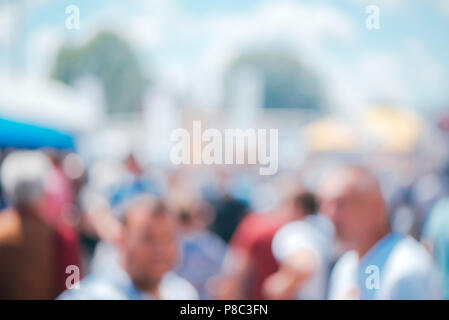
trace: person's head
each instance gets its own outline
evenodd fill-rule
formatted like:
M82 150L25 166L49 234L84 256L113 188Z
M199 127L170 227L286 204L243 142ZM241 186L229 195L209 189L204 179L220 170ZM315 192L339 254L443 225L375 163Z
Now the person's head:
M287 196L284 201L284 207L286 210L287 215L293 219L300 219L305 217L309 215L316 214L318 210L318 201L313 193L303 188L299 188Z
M322 202L321 211L331 219L335 226L337 239L348 249L353 249L363 254L388 231L388 219L386 206L382 195L380 186L375 176L365 168L352 166L339 169L333 173L327 178L322 186L320 194Z
M173 215L162 200L149 195L144 195L136 198L127 207L123 220L123 230L121 244L121 251L125 269L134 283L142 290L150 290L156 287L165 273L172 269L175 263L177 255L176 221Z
M194 196L187 196L184 194L185 197L173 196L169 198L173 208L176 213L176 217L183 232L194 232L201 231L205 229L213 222L215 215L215 211L211 204L206 201Z
M299 214L297 215L305 216L309 215L316 214L318 209L318 204L317 200L315 196L312 192L308 191L304 191L295 195L293 199L293 203L295 211Z
M42 218L45 203L44 198L45 193L44 186L44 182L46 177L49 172L50 162L44 153L37 151L16 151L7 155L2 164L1 171L1 177L2 189L9 204L17 210L20 215L32 216Z
M24 181L17 183L14 190L15 196L14 194L13 207L16 209L18 213L24 216L31 216L41 218L43 218L45 207L45 197L43 188L40 184L29 181Z

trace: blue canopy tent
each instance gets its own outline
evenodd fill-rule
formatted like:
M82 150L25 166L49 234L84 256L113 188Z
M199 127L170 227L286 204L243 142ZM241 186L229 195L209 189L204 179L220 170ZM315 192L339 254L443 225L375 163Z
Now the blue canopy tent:
M52 128L6 119L0 117L0 148L9 148L7 147L18 148L33 149L47 147L58 149L75 149L75 145L74 136Z

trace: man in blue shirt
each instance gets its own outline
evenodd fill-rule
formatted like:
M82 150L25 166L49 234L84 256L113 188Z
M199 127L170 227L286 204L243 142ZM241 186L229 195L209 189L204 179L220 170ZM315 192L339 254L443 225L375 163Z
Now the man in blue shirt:
M390 232L387 208L378 182L375 176L366 169L358 167L349 167L340 170L329 177L321 191L322 199L322 211L334 222L337 238L342 246L348 251L340 257L333 269L330 281L329 298L334 299L437 299L441 298L439 285L432 259L422 245L412 238L405 235Z

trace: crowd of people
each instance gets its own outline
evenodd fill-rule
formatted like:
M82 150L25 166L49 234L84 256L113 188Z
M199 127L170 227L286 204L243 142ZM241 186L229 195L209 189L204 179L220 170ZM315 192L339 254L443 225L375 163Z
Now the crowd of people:
M76 153L44 149L35 151L13 150L4 153L1 160L2 210L0 214L0 299L372 299L449 299L449 228L449 203L444 193L434 200L420 226L418 235L398 232L392 225L392 208L375 172L362 164L337 166L312 189L303 184L298 174L291 172L272 177L260 177L245 166L223 167L194 167L162 168L142 165L132 152L122 161L99 161L86 167Z

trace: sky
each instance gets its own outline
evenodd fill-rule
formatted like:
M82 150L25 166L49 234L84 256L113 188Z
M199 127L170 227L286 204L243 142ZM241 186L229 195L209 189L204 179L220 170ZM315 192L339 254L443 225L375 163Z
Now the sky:
M147 73L156 78L161 86L177 92L189 92L203 105L217 105L221 92L221 78L229 63L242 51L256 47L280 48L293 54L318 74L326 88L331 106L335 108L348 111L364 103L381 99L425 112L449 106L449 0L293 0L289 1L247 0L95 0L18 0L10 1L0 0L0 71L45 77L49 75L57 50L64 44L81 45L90 39L100 30L112 30L131 43ZM80 8L80 30L68 30L65 25L67 17L65 10L71 4ZM380 30L366 29L366 8L370 5L379 6Z

